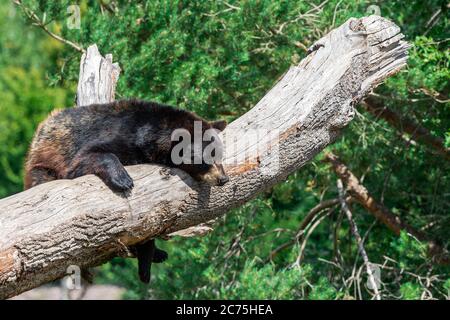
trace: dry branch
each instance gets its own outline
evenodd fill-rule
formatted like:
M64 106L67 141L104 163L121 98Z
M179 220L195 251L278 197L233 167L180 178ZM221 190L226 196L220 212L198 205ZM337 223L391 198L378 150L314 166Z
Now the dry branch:
M312 208L301 222L294 237L290 240L282 244L273 250L271 252L269 256L269 260L273 260L276 255L281 251L295 244L295 243L299 243L304 234L306 229L313 221L318 215L326 209L328 209L340 203L340 199L336 198L335 199L325 200L321 202Z
M364 247L362 237L361 237L356 224L353 218L352 212L350 210L345 199L345 194L342 181L341 179L337 179L337 185L339 194L339 198L341 205L341 207L348 219L350 226L351 231L357 243L358 250L363 260L365 266L369 281L374 292L375 298L377 300L382 300L379 292L377 283L374 277L368 256Z
M422 126L390 109L371 96L364 99L362 103L363 107L369 112L376 117L380 117L385 120L391 125L401 132L405 132L409 134L413 140L419 141L429 147L448 160L450 160L450 148L445 147L443 139L432 134L429 130Z
M362 205L367 211L384 224L397 235L399 235L401 231L405 231L419 240L428 243L428 252L433 261L442 264L450 264L450 258L447 252L437 243L422 232L414 228L403 221L386 207L374 198L360 181L336 155L330 152L326 154L326 161L330 162L335 172L338 176L345 184L349 195L356 201Z
M188 175L178 170L168 170L158 165L142 165L126 167L136 185L129 197L113 193L96 177L91 175L72 180L59 180L44 184L0 201L0 298L7 298L65 275L68 265L77 265L83 268L98 265L121 253L123 248L149 238L181 230L213 219L249 200L260 192L282 180L288 175L301 167L337 138L342 128L350 122L354 114L353 106L371 89L405 65L408 46L396 25L378 15L357 19L351 19L318 41L319 49L308 56L297 66L292 67L255 107L229 125L222 136L225 147L225 165L231 181L223 187L210 187L193 181ZM81 74L80 81L86 78Z
M48 34L48 35L56 40L68 45L78 51L82 53L86 51L82 48L82 46L69 40L65 39L62 37L52 32L47 26L44 21L41 20L34 11L24 5L21 0L13 0L13 3L21 9L27 17L29 19L33 22L33 24L40 28Z

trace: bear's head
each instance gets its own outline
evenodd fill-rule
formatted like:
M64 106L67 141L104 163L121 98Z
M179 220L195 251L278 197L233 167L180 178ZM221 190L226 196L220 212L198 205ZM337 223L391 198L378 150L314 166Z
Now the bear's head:
M172 143L171 154L171 161L174 166L186 172L195 180L205 182L212 186L222 186L230 180L222 166L223 145L218 133L226 128L227 122L222 120L210 122L203 119L197 118L192 125L186 125L178 130L174 130L171 136Z

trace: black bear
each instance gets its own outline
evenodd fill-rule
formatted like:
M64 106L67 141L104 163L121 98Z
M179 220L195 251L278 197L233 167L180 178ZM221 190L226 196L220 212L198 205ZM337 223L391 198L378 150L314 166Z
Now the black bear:
M202 135L210 129L222 131L226 126L226 122L221 120L212 122L203 119L191 112L156 103L131 99L55 111L38 126L28 153L25 168L25 189L56 179L72 179L89 174L97 175L112 190L118 192L129 192L133 187L133 181L123 166L147 163L161 164L182 169L197 180L206 182L211 185L223 185L229 180L219 160L212 161L198 160L198 153L192 152L198 148L202 151L213 143L220 143L220 139L214 139L189 142L188 154L181 153L181 157L192 161L175 161L172 152L179 142L172 135L175 129L182 129L194 137L196 128L200 125ZM142 281L148 283L150 279L151 262L163 262L167 257L167 253L156 248L154 240L151 239L132 248L138 259L139 276Z

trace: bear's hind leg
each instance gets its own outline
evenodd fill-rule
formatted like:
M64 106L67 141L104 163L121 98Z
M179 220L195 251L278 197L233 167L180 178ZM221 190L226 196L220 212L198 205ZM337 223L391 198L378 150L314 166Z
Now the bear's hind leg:
M168 258L168 254L163 250L157 248L154 238L145 242L132 246L131 248L135 255L138 260L138 272L140 280L145 283L149 283L151 276L151 263L162 263Z
M153 260L156 246L154 239L149 240L149 241L135 245L137 260L138 258L138 272L140 280L145 283L149 283L151 276L151 264Z
M168 255L166 251L160 249L155 246L155 250L154 255L152 261L154 263L161 263L165 261L168 257Z
M72 163L72 167L68 174L67 178L71 179L90 174L94 174L100 178L110 188L114 191L124 192L129 191L134 187L133 181L116 155L112 153L101 153L98 152L94 153L83 154L76 157Z

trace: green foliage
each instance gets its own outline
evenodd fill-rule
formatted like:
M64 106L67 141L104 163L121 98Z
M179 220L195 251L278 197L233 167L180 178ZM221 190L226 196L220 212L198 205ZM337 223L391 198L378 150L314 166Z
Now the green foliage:
M325 277L320 277L318 281L313 288L309 296L309 299L314 300L333 300L341 296L342 295L339 295L336 289L330 284L329 280Z
M73 98L73 92L65 86L53 87L49 86L47 72L59 69L52 61L56 58L56 52L61 49L61 45L57 42L48 38L37 30L29 27L26 22L17 18L18 14L10 4L1 3L0 8L0 29L7 32L0 32L0 97L0 153L0 198L21 191L24 159L30 141L39 122L43 120L52 109L68 106Z
M41 18L45 15L50 30L85 47L96 42L102 53L112 53L122 69L117 91L118 97L138 97L179 106L211 119L224 118L230 122L251 108L291 65L299 62L306 54L306 48L334 27L350 18L365 16L370 5L378 5L382 15L396 22L412 45L408 67L375 90L376 98L389 108L426 128L450 147L448 8L445 1L326 1L174 1L156 0L66 1L28 0L23 2ZM271 257L274 250L294 238L298 227L309 211L322 200L337 198L336 177L319 155L315 160L254 200L230 212L218 222L213 233L200 239L176 239L158 244L170 252L168 262L153 265L152 283L149 287L138 283L136 261L115 259L98 270L97 282L118 284L128 289L124 298L211 299L313 299L372 298L371 292L354 278L365 279L363 267L347 223L337 207L330 208L329 216L320 223L306 242L300 267L295 266L301 246L295 242ZM11 2L0 4L0 150L0 198L20 191L25 153L35 128L51 109L72 105L78 76L80 53L54 40L30 24L18 10L15 14ZM406 222L448 246L450 230L450 168L448 160L433 153L433 149L359 108L356 117L332 148L358 177L364 177L364 184L373 196ZM428 298L446 298L450 289L449 268L434 265L426 255L425 246L404 232L398 238L359 205L355 204L351 208L360 232L367 235L365 246L371 261L381 266L382 297L393 299L416 299L422 297L425 278L430 279L433 285L426 290ZM67 5L79 3L81 14L81 29L69 29ZM429 19L440 9L434 24Z
M420 298L421 292L421 288L418 284L414 284L410 282L405 282L407 283L402 284L400 288L400 292L402 296L402 299L407 300L419 300Z
M136 280L137 268L137 264L135 260L115 258L109 263L104 265L99 271L99 275L95 276L96 283L103 284L111 284L123 286L132 289L125 292L123 299L133 300L149 298L149 286L141 282ZM153 266L152 269L158 269Z
M276 271L273 265L267 264L261 268L257 267L253 260L246 263L243 269L239 274L235 282L229 287L221 288L221 294L225 297L231 299L296 299L302 297L302 291L306 285L305 275L303 269L293 268Z
M399 238L393 240L391 245L394 250L397 254L397 260L401 268L406 268L413 263L417 263L426 259L427 257L427 250L426 245L420 242L416 239L404 231L402 231Z
M446 297L447 295L446 299L449 300L450 298L450 278L446 280L443 286L444 290L446 290Z

